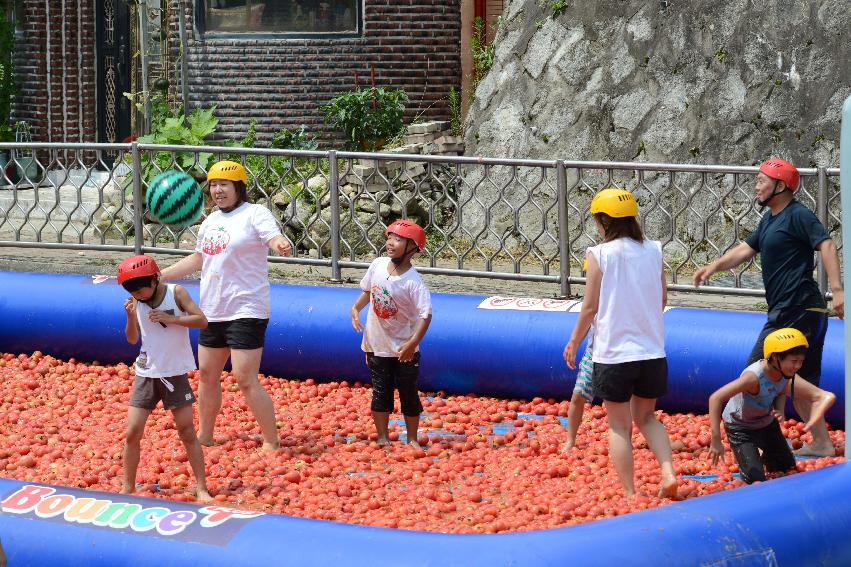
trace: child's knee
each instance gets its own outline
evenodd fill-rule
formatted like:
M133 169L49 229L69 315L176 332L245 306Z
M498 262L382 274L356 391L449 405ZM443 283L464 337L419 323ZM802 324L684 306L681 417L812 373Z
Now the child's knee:
M756 464L751 463L751 464L744 465L740 464L739 469L743 479L748 484L758 481L762 482L766 480L765 470L762 463Z
M631 437L632 433L632 423L628 421L622 420L617 420L609 419L608 426L609 432L620 436L627 437Z
M178 435L181 441L185 444L193 444L196 440L196 433L194 427L191 423L190 425L184 426L178 428Z
M394 391L393 382L386 380L378 380L373 377L372 397L371 410L378 412L386 412L388 413L393 411Z
M125 432L125 440L127 444L134 445L139 445L144 434L145 425L143 422L142 424L128 425Z

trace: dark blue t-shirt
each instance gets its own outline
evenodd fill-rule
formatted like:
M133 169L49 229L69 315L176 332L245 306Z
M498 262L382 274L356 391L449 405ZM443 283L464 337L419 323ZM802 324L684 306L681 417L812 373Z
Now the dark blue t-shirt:
M757 229L745 241L751 248L760 253L763 279L769 312L786 310L791 307L825 307L824 298L813 276L814 266L814 251L817 245L830 238L825 228L813 212L796 200L792 200L783 210L776 215L769 211L763 216Z

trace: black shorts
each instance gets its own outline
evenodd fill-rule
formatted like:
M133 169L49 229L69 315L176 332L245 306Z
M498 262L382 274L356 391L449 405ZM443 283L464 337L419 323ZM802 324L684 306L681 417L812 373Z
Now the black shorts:
M416 351L411 361L404 363L400 362L397 357L380 357L367 352L367 365L371 373L372 385L372 412L393 412L394 388L398 389L402 412L403 416L414 417L419 416L423 410L417 387L419 371L420 353Z
M820 381L823 346L827 330L828 316L826 312L814 311L799 307L786 310L770 312L768 318L753 347L746 364L748 366L764 357L764 340L767 335L782 328L793 328L798 330L806 336L809 345L803 365L797 374L812 384L818 386Z
M606 401L621 403L629 401L633 395L645 398L656 399L667 393L668 371L667 361L665 357L661 358L612 364L594 363L592 378L594 394Z
M163 401L163 407L167 410L171 410L194 403L196 399L190 385L187 374L163 378L156 378L136 376L134 382L129 403L130 406L149 410L153 410L159 402ZM171 391L166 382L172 386Z
M766 481L765 468L770 472L782 472L795 467L795 458L781 431L777 421L773 420L768 426L760 429L748 429L724 423L725 431L733 453L745 482L749 484L755 481Z
M244 318L230 321L216 322L210 322L207 328L201 329L199 336L199 345L211 348L226 348L247 350L260 348L264 347L265 334L269 319Z

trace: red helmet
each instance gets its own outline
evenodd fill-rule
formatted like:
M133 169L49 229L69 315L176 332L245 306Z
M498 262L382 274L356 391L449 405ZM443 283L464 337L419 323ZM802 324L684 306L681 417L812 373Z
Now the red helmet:
M154 259L145 255L138 255L126 259L118 266L117 273L117 278L119 285L129 280L141 277L149 276L153 276L159 273L159 269Z
M401 237L411 239L417 246L420 251L424 250L426 243L426 234L422 227L409 220L401 219L395 221L388 226L385 231L385 237L391 233L395 234Z
M774 158L768 160L761 164L759 171L769 177L776 180L785 182L786 187L791 191L796 191L799 181L799 173L796 167L789 162L781 159Z

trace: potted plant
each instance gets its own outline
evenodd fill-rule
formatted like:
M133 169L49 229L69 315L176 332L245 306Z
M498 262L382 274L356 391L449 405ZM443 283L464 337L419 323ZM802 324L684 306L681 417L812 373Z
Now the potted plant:
M395 135L402 129L405 106L409 99L405 91L400 89L389 90L381 87L360 88L336 96L328 104L321 107L325 115L325 121L346 135L345 149L354 150L374 151L383 147L386 141Z

